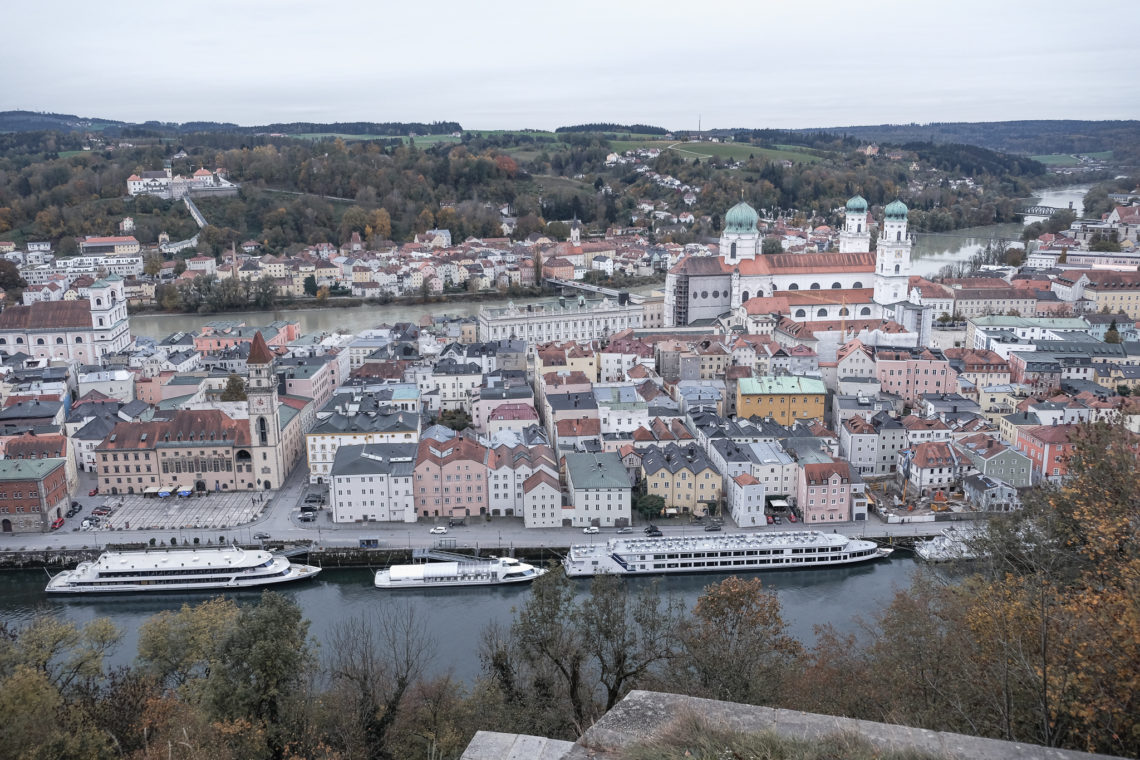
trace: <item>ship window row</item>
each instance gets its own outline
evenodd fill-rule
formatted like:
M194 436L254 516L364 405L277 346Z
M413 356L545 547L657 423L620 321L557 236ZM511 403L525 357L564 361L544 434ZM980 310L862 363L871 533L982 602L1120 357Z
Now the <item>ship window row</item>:
M134 585L184 584L193 583L217 583L219 578L204 577L200 578L178 578L170 579L156 578L152 579L148 578L135 582ZM77 581L72 585L86 587L109 586L120 586L124 585L122 581ZM267 575L261 575L258 579L268 579L286 576L289 572L289 568L279 572Z
M749 566L783 564L801 564L825 561L831 558L809 556L796 558L768 558L748 560L733 560L654 563L653 568L657 570L664 569L684 569L718 567ZM873 554L872 550L847 554L834 558L840 560ZM640 568L645 569L644 564Z
M643 554L639 556L640 561L664 559L692 559L728 557L746 557L777 555L783 555L789 550L781 549L759 550L724 552L701 552L652 555L650 558ZM794 548L790 550L792 554L842 552L844 547Z
M247 574L269 567L272 561L257 566L246 568L187 568L152 570L104 571L99 573L99 578L118 578L127 577L177 575L201 575L205 574L222 575Z

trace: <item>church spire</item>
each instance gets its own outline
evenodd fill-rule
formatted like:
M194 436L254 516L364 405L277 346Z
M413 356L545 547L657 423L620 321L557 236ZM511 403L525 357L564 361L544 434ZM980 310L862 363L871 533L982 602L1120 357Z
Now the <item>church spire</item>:
M269 364L273 362L274 356L270 350L261 332L257 331L251 344L250 351L247 360L247 364Z

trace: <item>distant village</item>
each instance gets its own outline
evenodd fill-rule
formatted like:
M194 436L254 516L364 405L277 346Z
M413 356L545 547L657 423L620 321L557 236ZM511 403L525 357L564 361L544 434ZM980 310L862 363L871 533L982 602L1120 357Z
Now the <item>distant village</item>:
M169 496L277 492L300 467L311 485L327 490L331 521L367 525L485 516L517 517L528 528L626 527L638 511L650 517L719 515L743 528L790 520L810 527L849 528L875 516L885 522L920 521L1017 509L1025 489L1045 481L1062 484L1080 423L1116 419L1140 433L1140 254L1136 253L1140 206L1123 204L1102 219L1080 221L1030 252L1024 268L1000 267L937 282L913 274L906 205L897 200L876 213L857 195L847 202L842 229L800 229L765 220L745 202L728 209L720 241L686 246L649 244L639 233L613 229L591 238L575 223L568 242L542 237L455 241L442 229L385 250L367 250L361 239L315 245L289 258L262 253L252 240L220 257L193 256L177 277L169 260L155 277L143 275L144 253L125 218L118 237L84 239L78 256L56 258L47 242L3 250L28 282L21 301L0 310L0 522L4 534L60 529L84 477L95 493L129 502ZM270 279L282 294L303 297L307 277L365 298L440 291L474 281L476 291L534 283L538 262L562 293L536 303L488 302L476 316L387 323L378 308L375 327L360 332L304 334L296 321L255 324L221 317L156 341L131 334L128 306L150 304L156 285L200 277ZM583 283L588 271L666 276L657 293L635 293ZM1119 254L1090 251L1088 241L1110 233L1121 245ZM85 529L121 530L112 518ZM764 253L767 239L780 240L780 252Z

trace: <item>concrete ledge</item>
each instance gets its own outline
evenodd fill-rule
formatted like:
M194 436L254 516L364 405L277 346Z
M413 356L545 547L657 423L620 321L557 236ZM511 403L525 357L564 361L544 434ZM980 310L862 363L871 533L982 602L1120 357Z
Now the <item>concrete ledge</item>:
M593 757L601 760L622 749L661 735L679 715L696 715L716 725L744 732L772 731L782 736L795 739L811 739L838 733L857 734L883 750L917 750L957 760L1110 760L1110 756L1072 751L875 722L644 691L633 691L589 729L564 759Z
M459 760L561 760L576 746L570 742L526 735L482 731L478 731Z

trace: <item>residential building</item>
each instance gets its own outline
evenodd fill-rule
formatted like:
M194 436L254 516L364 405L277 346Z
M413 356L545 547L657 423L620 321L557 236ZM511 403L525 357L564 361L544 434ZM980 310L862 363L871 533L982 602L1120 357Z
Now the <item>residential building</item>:
M730 479L727 497L727 511L738 527L748 527L766 524L765 508L766 504L765 500L766 490L764 484L751 474L747 473L742 473Z
M853 521L852 502L853 484L849 465L842 461L832 461L806 464L799 471L797 487L797 503L805 525L809 527L818 527L823 524Z
M702 449L693 442L685 446L670 444L664 447L650 446L642 450L642 469L647 495L662 496L667 514L690 514L704 515L719 508L722 490L722 480L720 472L714 467Z
M371 521L414 523L417 519L413 490L413 481L417 450L417 443L395 444L347 445L339 447L328 475L330 500L329 505L334 523L348 523Z
M570 517L571 525L575 527L594 525L605 527L628 525L631 519L631 507L632 485L619 456L615 453L571 453L564 456L567 489L572 507Z
M416 511L420 517L463 517L488 514L488 449L478 442L463 436L457 436L445 441L429 438L419 441L414 479Z
M70 494L68 490L66 460L62 458L47 458L43 459L0 459L0 534L47 532L54 521L63 517L69 505Z
M799 419L824 419L826 391L823 381L815 378L792 376L766 377L757 378L743 378L738 380L736 409L739 416L772 418L778 423L787 425Z

